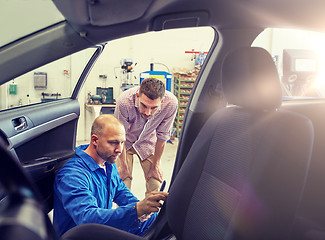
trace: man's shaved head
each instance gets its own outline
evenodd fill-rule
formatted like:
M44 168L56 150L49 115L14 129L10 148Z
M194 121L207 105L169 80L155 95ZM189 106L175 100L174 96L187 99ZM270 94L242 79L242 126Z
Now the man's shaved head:
M110 114L103 114L96 118L94 122L93 123L91 130L91 135L95 134L98 136L102 136L106 128L106 127L113 128L117 126L123 126L123 125L114 115Z

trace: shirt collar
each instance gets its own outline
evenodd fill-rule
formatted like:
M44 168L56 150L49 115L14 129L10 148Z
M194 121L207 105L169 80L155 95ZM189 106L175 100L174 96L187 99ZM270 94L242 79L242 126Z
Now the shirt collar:
M95 170L100 169L100 166L96 163L94 159L85 152L83 151L86 150L89 145L90 144L85 144L87 145L81 145L75 149L75 154L89 167L91 171L97 171ZM110 166L111 165L106 162L105 163L106 168Z

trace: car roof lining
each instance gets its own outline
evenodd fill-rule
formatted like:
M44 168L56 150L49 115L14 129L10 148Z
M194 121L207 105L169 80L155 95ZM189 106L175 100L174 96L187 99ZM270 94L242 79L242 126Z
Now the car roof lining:
M123 0L115 1L117 0L104 0L98 1L94 0L90 1L84 0L74 0L66 1L54 0L54 2L57 7L67 18L70 22L80 25L85 25L90 24L90 25L99 27L112 25L136 20L143 16L150 6L154 0L143 0L139 1Z
M302 26L305 28L314 29L318 28L324 30L325 28L322 23L325 18L322 10L325 6L325 1L318 0L317 5L301 0L289 0L285 2L278 0L269 1L261 0L214 0L212 4L210 0L144 0L139 1L125 0L115 1L117 0L90 0L68 0L64 1L58 0L54 0L53 2L66 18L71 23L78 26L99 27L106 27L118 24L128 23L132 21L139 21L145 23L152 21L155 17L164 15L199 11L209 13L209 25L221 27L242 26L279 27L289 27ZM311 16L302 12L315 12Z
M54 0L54 3L77 32L79 34L94 44L105 42L111 40L151 31L156 31L184 27L210 26L216 29L234 29L243 28L248 29L252 28L283 27L287 27L296 28L298 23L301 28L310 30L318 28L325 31L325 26L318 22L321 18L325 20L325 15L314 9L313 5L308 4L303 0L289 0L285 4L280 0L269 1L257 0L247 0L243 1L235 0L215 0L212 5L210 0L203 0L199 1L193 0L149 0L137 1L125 0L121 1L109 0L93 0L89 1L85 0L65 0L67 1ZM307 11L315 11L319 14L312 19L308 19L298 12L294 12L296 8L301 9L307 9ZM290 11L290 14L285 14L286 11ZM325 7L325 2L320 4Z

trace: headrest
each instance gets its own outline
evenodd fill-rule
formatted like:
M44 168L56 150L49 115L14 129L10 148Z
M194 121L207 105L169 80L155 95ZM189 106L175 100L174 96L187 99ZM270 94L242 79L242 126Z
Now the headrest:
M223 91L227 100L229 103L247 108L259 110L268 110L277 108L281 105L282 99L282 93L278 73L272 58L270 54L265 49L254 47L243 47L229 53L225 58L222 65L222 81Z

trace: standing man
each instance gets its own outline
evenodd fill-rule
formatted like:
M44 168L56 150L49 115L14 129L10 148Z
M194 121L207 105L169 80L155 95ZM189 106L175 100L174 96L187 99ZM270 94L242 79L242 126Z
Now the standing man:
M156 216L153 212L158 212L161 205L159 200L165 200L168 194L163 192L153 192L147 196L144 200L140 201L136 198L124 184L119 176L115 162L124 147L125 137L125 129L121 122L112 115L101 115L94 121L91 132L91 140L89 145L84 145L77 148L75 156L68 161L57 174L54 186L54 224L60 236L73 227L86 223L96 223L121 229L134 234L141 235L150 227ZM112 202L115 202L119 207L112 209Z
M121 154L117 164L120 175L127 187L131 189L133 161L133 155L137 155L140 160L141 165L144 172L146 183L146 195L153 191L158 191L160 183L162 182L162 173L160 169L160 160L165 147L166 141L169 140L172 127L177 112L178 104L178 100L173 94L165 90L165 86L163 82L154 78L147 78L142 81L141 86L132 88L122 93L116 102L115 116L122 122L126 130L126 141L124 150Z

